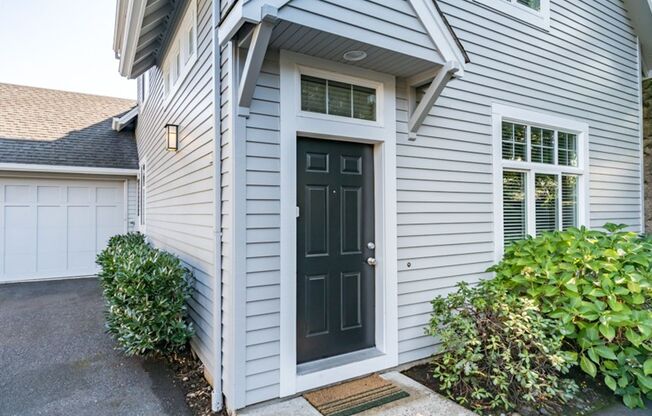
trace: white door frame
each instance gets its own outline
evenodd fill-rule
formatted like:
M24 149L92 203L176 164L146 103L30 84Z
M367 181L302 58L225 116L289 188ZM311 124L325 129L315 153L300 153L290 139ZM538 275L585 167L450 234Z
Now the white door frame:
M363 375L398 365L397 251L396 176L396 117L395 80L393 76L283 50L280 53L280 79L281 201L280 328L280 396L282 397ZM374 144L375 217L376 253L376 327L376 348L379 354L357 361L305 374L297 374L296 353L296 183L296 145L298 136ZM300 104L300 75L304 72L340 81L365 85L371 83L377 86L377 121L373 122L302 112Z

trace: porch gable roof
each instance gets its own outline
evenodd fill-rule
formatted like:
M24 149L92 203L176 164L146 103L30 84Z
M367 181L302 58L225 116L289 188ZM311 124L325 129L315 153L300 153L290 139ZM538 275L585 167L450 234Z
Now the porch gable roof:
M264 21L272 21L283 20L337 35L346 37L375 46L386 48L391 50L393 45L387 42L379 36L365 36L364 31L356 30L370 23L362 21L354 27L351 25L341 26L329 25L316 18L314 11L323 6L318 2L310 2L310 8L304 7L307 3L301 0L240 0L231 6L222 17L219 32L219 41L221 45L232 39L245 24L258 24ZM412 48L401 48L398 52L432 62L437 65L443 65L448 62L453 62L457 70L456 76L463 76L465 64L469 62L469 58L461 43L438 6L435 0L406 0L407 5L412 9L422 30L427 35L428 41L434 46L429 50L417 44ZM391 23L387 21L388 28L366 27L370 32L383 33L385 29L391 29ZM298 14L294 9L293 5L297 5L303 9Z

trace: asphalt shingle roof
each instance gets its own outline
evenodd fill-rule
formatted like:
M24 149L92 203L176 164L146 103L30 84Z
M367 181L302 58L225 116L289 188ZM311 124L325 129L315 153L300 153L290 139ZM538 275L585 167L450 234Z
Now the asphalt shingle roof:
M112 119L125 113L137 104L132 100L0 83L0 163L15 163L134 169L138 169L138 159L134 132L130 129L119 132L112 130Z

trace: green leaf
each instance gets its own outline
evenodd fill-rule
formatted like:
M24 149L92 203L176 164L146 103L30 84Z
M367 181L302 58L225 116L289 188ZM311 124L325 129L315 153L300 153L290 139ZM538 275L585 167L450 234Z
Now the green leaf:
M617 388L617 384L615 379L612 377L608 375L606 375L604 381L607 386L613 391L615 392Z
M641 337L637 334L630 328L628 328L625 333L626 338L633 344L636 346L639 346L641 342Z
M600 324L599 326L599 330L602 335L610 341L614 338L616 333L615 329L607 324Z
M640 385L644 387L649 390L652 390L652 377L647 376L643 375L637 375L637 379Z
M594 349L598 355L599 355L604 358L611 360L616 360L617 358L615 354L612 350L612 349L606 346L598 346L594 348Z
M627 394L623 396L623 401L626 406L631 409L638 407L639 403L640 401L641 403L640 395L628 394Z
M597 373L597 369L594 363L585 356L583 354L580 359L580 366L583 371L591 376L591 377L595 377Z
M650 358L646 360L643 366L643 370L645 375L647 376L651 374L652 374L652 358Z

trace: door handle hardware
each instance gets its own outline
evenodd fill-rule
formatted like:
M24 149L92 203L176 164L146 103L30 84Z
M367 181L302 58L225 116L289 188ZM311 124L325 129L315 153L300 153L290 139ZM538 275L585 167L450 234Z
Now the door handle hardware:
M373 257L368 257L366 261L368 265L373 266L375 266L377 263L376 259Z
M376 247L374 242L368 242L367 246L369 250L374 250Z

